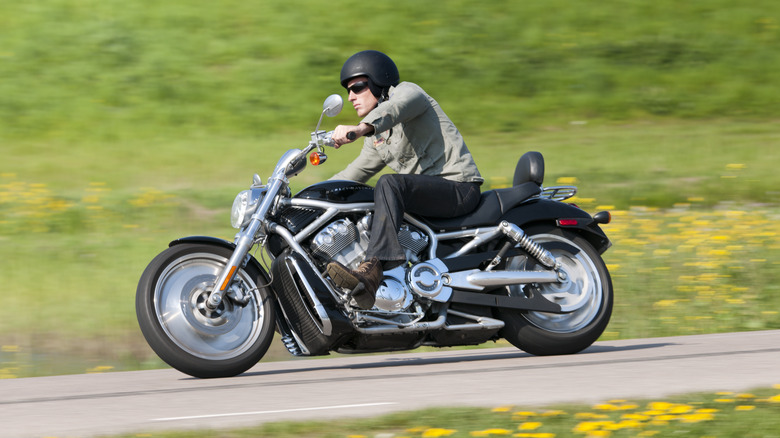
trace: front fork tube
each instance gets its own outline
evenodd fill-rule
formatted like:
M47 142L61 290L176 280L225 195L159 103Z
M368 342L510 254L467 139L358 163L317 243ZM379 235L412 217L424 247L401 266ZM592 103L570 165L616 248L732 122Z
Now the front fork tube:
M273 179L267 192L256 212L252 217L250 224L236 240L236 247L225 268L219 276L215 285L215 290L212 291L206 303L206 307L212 311L218 308L234 277L239 267L243 266L246 262L246 257L255 242L255 237L258 233L265 217L273 204L277 193L279 193L284 183L281 178Z
M219 276L214 289L210 295L206 303L206 307L212 311L218 308L234 277L237 270L245 264L247 260L246 257L254 243L254 237L261 224L259 220L253 220L249 228L237 240L235 249L225 268Z

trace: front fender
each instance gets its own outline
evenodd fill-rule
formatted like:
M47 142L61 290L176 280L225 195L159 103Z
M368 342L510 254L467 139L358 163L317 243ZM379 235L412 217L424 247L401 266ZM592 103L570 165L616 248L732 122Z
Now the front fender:
M234 243L223 239L209 236L189 236L174 240L169 243L169 247L171 247L182 244L203 244L217 246L231 250L235 250L236 247ZM264 280L264 284L268 284L270 281L270 277L265 268L263 268L260 264L251 254L247 254L246 258L243 265L251 264L255 267L262 273Z
M569 229L578 232L592 244L599 253L606 251L611 245L609 239L599 225L590 214L573 205L548 199L535 199L517 206L503 215L501 219L517 225L522 228L541 223L552 224L561 228ZM576 219L569 224L563 225L557 222L562 219Z

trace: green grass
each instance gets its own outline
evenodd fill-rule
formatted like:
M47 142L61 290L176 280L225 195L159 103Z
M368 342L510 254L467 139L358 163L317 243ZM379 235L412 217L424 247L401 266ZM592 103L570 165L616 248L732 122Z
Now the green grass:
M252 428L229 430L199 430L195 432L160 432L126 435L136 437L184 438L189 437L220 438L261 437L285 438L289 437L356 438L382 437L391 438L450 437L454 438L510 436L536 438L609 436L614 437L687 436L727 438L777 437L780 429L780 396L777 389L765 388L749 393L688 394L661 400L615 400L594 405L518 406L505 406L492 409L464 408L440 408L398 413L370 419L271 423Z
M516 132L552 120L631 120L646 116L700 118L725 116L771 118L778 114L780 85L772 73L780 68L777 52L780 47L780 4L772 0L758 0L742 5L726 0L636 2L631 0L518 2L422 1L369 5L352 0L334 3L269 1L176 2L97 0L43 0L35 2L3 2L0 6L0 78L0 137L17 138L118 141L133 139L177 138L210 134L253 138L310 123L309 109L325 95L341 91L336 78L342 63L350 54L367 47L386 51L398 62L403 79L418 82L438 98L463 131Z

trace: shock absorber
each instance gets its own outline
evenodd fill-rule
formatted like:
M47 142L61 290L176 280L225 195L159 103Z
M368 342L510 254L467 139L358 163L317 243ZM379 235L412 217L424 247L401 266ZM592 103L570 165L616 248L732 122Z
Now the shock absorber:
M529 236L519 227L506 221L502 221L500 225L501 230L512 240L514 241L534 258L548 268L558 271L560 267L560 263L555 258L551 252L547 250Z

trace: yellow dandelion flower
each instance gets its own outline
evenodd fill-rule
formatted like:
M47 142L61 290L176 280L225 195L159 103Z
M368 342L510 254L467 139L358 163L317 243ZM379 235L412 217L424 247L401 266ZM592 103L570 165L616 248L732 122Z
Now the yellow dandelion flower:
M680 414L687 413L693 410L693 407L686 405L677 405L669 409L669 413L674 414Z
M729 398L720 398L713 400L718 403L732 403L736 400Z
M500 406L502 407L497 407L492 409L492 412L502 413L503 412L507 412L511 411L512 407L510 406Z
M532 417L537 415L537 413L532 411L516 411L518 412L513 412L514 417L515 416L522 417ZM498 412L500 411L495 411Z
M15 353L20 351L20 350L19 346L15 345L3 345L0 349L0 351L8 353Z
M575 416L576 419L605 419L609 417L607 415L601 414L590 413L584 412L586 413L576 413Z
M513 437L528 438L554 438L557 436L553 433L517 433L513 435Z
M637 429L642 428L643 424L642 422L634 420L625 420L616 424L616 426L620 429Z
M369 438L365 435L348 435L347 438Z
M91 374L102 373L114 369L114 367L112 366L96 366L96 367L88 369L87 370L87 374Z
M448 436L452 435L457 431L452 429L436 428L431 428L424 431L421 436L423 438L435 438Z
M668 299L664 300L661 300L654 303L653 306L656 307L664 308L673 307L677 304L678 300Z
M750 411L755 409L755 406L747 405L741 405L743 406L738 406L734 409L737 411Z
M641 421L648 421L651 417L646 415L636 414L624 414L620 417L623 419Z
M583 433L588 433L599 429L603 426L603 422L586 421L581 423L577 424L573 430L574 432Z
M479 436L502 435L511 435L512 431L506 429L496 428L490 428L492 429L487 429L483 431L476 432L480 434L481 435L474 435L475 432L471 432L472 436Z
M642 412L643 415L650 416L652 417L653 416L663 415L665 412L666 411L654 410L650 410Z
M714 415L710 414L694 413L696 414L692 414L684 415L680 417L683 422L688 423L693 423L712 420L714 419Z
M518 430L535 430L542 426L542 422L524 422L518 426Z
M563 185L570 184L576 184L580 181L575 177L559 177L556 182L558 184L565 184Z
M557 416L566 415L566 412L561 410L550 410L552 411L547 411L542 413L541 416L548 417Z

